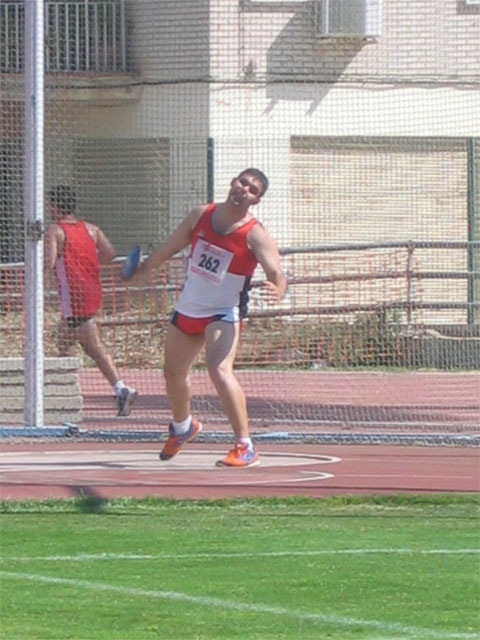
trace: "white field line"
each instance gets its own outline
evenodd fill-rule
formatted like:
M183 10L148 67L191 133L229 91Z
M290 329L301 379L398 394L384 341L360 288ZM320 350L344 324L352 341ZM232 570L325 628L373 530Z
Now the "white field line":
M105 553L89 554L81 553L74 555L26 556L20 556L4 558L0 558L0 561L26 561L81 562L95 560L160 560L185 559L236 558L242 559L249 558L302 556L309 557L313 556L338 555L398 554L443 555L466 554L480 554L480 548L468 549L429 549L425 550L408 548L387 548L385 549L348 549L326 550L298 551L258 552L212 552L177 554L138 554L116 553Z
M20 580L66 586L102 592L110 592L132 597L156 599L182 602L186 602L194 605L230 610L286 617L308 622L339 625L345 628L362 626L385 633L396 633L417 638L431 638L435 640L479 640L479 634L459 632L451 632L395 623L384 622L377 620L366 620L329 614L305 612L258 603L244 603L226 599L204 596L194 596L184 593L169 591L161 591L113 585L91 581L63 578L33 574L0 571L0 576L7 579Z

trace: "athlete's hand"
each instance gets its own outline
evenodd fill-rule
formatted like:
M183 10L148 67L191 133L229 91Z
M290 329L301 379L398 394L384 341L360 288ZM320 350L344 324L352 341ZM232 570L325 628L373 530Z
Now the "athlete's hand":
M273 282L266 280L259 284L259 290L260 296L263 302L271 305L278 304L281 300L279 289Z

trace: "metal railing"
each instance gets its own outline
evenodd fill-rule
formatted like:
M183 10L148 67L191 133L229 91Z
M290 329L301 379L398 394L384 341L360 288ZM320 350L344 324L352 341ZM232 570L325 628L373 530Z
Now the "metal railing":
M47 73L83 73L88 72L107 73L128 71L126 38L125 5L124 0L47 0L45 4L45 68ZM0 4L0 73L22 73L24 68L24 8L23 3L13 1Z
M362 311L374 311L380 309L405 310L406 316L406 324L409 329L413 326L413 313L417 310L466 310L468 325L476 324L480 306L480 301L476 295L477 287L476 283L480 280L480 271L476 265L475 255L480 251L480 241L412 241L402 242L394 242L349 244L283 248L279 249L282 256L304 253L324 253L357 251L361 252L379 249L406 249L406 264L404 269L398 271L378 272L351 275L343 274L330 276L312 275L301 278L296 278L288 284L311 284L320 283L396 279L405 280L405 298L401 300L390 300L367 304L346 304L329 307L307 308L298 308L289 310L258 312L257 316L268 316L274 313L280 315L308 315L313 314L336 315ZM416 269L414 265L414 252L421 249L440 250L465 250L467 269L463 271L443 270L439 271L431 270L427 271ZM434 280L462 280L467 282L467 299L463 301L442 300L425 302L415 299L415 282Z
M365 252L389 249L405 249L404 268L397 264L383 270L344 272L329 274L318 272L288 276L289 290L301 285L317 287L337 282L370 282L392 280L403 282L405 286L379 300L371 298L360 303L353 294L352 300L342 299L330 304L303 306L300 300L290 305L265 310L250 308L249 318L309 316L327 316L340 317L359 312L372 312L380 310L397 310L403 312L407 329L411 329L415 324L414 312L422 310L429 311L464 311L467 318L461 323L471 327L479 324L480 302L476 293L480 279L479 268L460 270L451 268L426 270L416 267L413 257L415 252L423 249L448 250L457 250L465 252L465 265L474 264L474 254L480 252L480 241L468 242L444 241L405 241L407 242L357 243L303 247L286 247L279 249L282 256L299 256L303 254L326 254L350 252ZM22 311L25 284L24 279L24 263L0 263L0 307L4 314ZM103 268L104 280L104 311L107 310L111 320L103 319L103 324L156 323L158 318L126 320L124 316L120 319L116 317L115 302L124 295L124 286L115 275L124 259L116 258L114 265ZM416 293L416 284L433 280L446 280L467 283L463 299L446 299L444 293L435 300L426 300ZM180 277L169 282L164 278L154 279L134 285L130 289L141 291L147 298L154 288L159 293L176 293L184 274L185 258L174 259L175 269L179 269ZM47 299L50 303L57 295L54 287L47 292ZM254 288L261 282L252 281ZM7 327L0 323L0 330Z

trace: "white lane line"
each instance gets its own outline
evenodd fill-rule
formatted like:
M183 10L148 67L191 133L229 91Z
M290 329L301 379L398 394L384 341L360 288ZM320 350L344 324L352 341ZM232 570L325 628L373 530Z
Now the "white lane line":
M53 478L58 474L83 472L89 475L96 471L117 475L121 471L129 471L139 473L155 473L159 480L158 484L163 484L160 476L170 475L170 472L207 471L216 475L222 472L227 473L232 470L220 470L215 463L225 453L209 450L197 451L187 450L169 461L160 462L158 458L158 450L139 451L131 450L112 451L104 450L57 452L59 451L47 451L38 453L26 452L0 452L0 477L3 484L22 484L25 473L39 474L44 478L47 473ZM261 451L261 465L262 469L279 468L295 473L298 467L310 467L320 465L330 465L340 463L342 459L334 456L304 453L276 452ZM264 484L264 481L253 480L247 484ZM15 481L15 474L22 476L19 481ZM304 481L297 478L294 482ZM312 479L324 479L320 476ZM332 476L326 474L325 479ZM243 484L243 481L234 484Z
M159 473L155 480L151 480L152 470L135 470L137 477L129 481L121 479L110 479L105 475L111 470L101 470L99 476L96 470L80 472L75 475L75 481L69 481L68 485L77 486L82 483L97 487L150 487L171 486L172 482L165 473ZM250 486L277 486L282 484L299 483L334 479L334 474L323 472L308 472L294 469L286 466L282 473L306 474L299 477L290 477L283 475L275 479L264 478L259 480L254 480L252 475L239 477L234 469L224 469L224 478L232 474L224 484L231 486L245 487ZM58 485L68 486L66 482L62 482L56 471L41 473L41 486ZM39 484L39 482L25 480L24 474L18 480L5 476L0 472L0 485L21 486L32 484ZM192 481L187 472L184 477L174 481L175 486L181 486L192 487ZM196 481L196 486L204 488L213 487L218 488L219 482L212 482L210 478L208 481ZM241 470L239 474L247 474L247 470ZM191 467L191 470L200 471L200 469ZM259 468L254 467L252 471ZM208 469L201 469L202 472ZM216 472L221 473L221 469Z
M303 621L315 623L334 624L347 628L361 626L372 629L379 630L383 633L390 632L437 640L479 640L480 636L472 633L454 632L425 628L393 622L387 622L326 614L315 612L304 612L258 603L246 603L220 598L205 596L194 596L184 593L172 591L153 590L113 585L91 581L63 578L34 574L0 571L0 576L14 580L20 580L58 585L65 585L80 589L84 589L103 592L111 592L133 597L157 599L185 602L195 605L252 613L269 614L276 616L283 616Z
M450 555L480 554L480 548L468 549L438 549L387 548L383 549L344 549L301 551L255 552L214 552L175 554L134 554L110 553L63 555L37 556L19 556L4 558L0 558L0 561L29 561L80 562L94 560L157 560L188 559L235 558L243 559L248 558L301 556L350 555L391 554Z
M440 475L422 474L402 474L342 474L342 477L363 478L400 478L405 479L406 477L410 478L447 479L470 479L473 477L471 475L467 476L439 474Z

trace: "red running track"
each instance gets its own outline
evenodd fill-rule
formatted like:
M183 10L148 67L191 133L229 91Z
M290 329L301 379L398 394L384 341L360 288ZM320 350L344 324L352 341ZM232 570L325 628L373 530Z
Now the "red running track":
M465 434L480 434L480 377L479 373L417 372L364 372L244 370L235 372L247 396L252 430L262 429L266 431L287 425L289 431L338 431L347 428L404 433L411 432ZM80 384L84 402L82 423L78 426L86 430L159 429L166 430L170 417L162 372L158 370L127 370L122 372L123 380L137 388L140 394L129 419L117 420L111 389L97 369L85 369L80 372ZM210 423L230 432L213 387L205 371L194 371L191 376L193 391L193 409L205 424Z
M214 461L225 454L226 446L217 444L190 444L171 461L164 463L158 459L159 443L64 442L10 443L3 445L0 460L1 500L64 498L79 496L105 499L119 497L139 497L154 496L193 499L257 496L286 496L297 495L320 497L336 494L386 494L434 492L477 492L480 488L479 449L458 447L353 446L262 444L261 449L261 466L239 470L216 468Z

